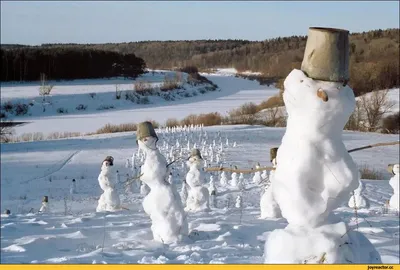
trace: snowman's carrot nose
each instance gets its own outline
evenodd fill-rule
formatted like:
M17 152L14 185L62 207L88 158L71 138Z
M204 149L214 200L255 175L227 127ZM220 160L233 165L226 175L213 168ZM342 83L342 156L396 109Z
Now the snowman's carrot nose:
M329 101L328 100L328 96L326 92L320 88L319 90L318 88L317 95L317 96L323 100L325 102Z

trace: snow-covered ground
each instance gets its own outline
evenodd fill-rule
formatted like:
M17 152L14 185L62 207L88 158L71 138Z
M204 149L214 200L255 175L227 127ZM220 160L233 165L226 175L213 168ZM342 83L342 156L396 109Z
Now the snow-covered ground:
M214 112L225 114L229 111L247 102L260 103L279 92L275 87L260 86L258 82L234 77L231 70L220 69L217 73L205 75L220 88L216 91L209 91L203 94L199 93L199 87L188 87L182 93L197 91L197 95L189 97L179 96L173 102L154 96L149 96L150 104L138 104L125 100L124 90L132 90L134 81L121 79L99 80L79 80L68 82L48 82L55 85L51 93L52 105L48 105L44 114L41 106L37 105L24 116L14 117L14 121L29 122L15 128L16 136L23 133L40 132L47 134L53 132L93 132L108 123L116 124L129 123L137 123L147 119L163 123L170 118L176 118L180 120L189 115ZM0 88L2 104L8 101L16 102L20 101L28 103L34 99L36 104L40 104L39 87L38 83L17 84L13 83L2 83ZM147 81L154 85L159 85L163 80L165 75L173 76L173 72L157 70L154 75L150 72L137 79ZM115 87L117 83L123 92L120 100L115 100ZM81 104L87 106L86 110L79 110L75 108ZM68 113L56 113L59 108L67 109ZM90 93L96 93L94 97L90 97ZM107 110L101 108L113 106Z
M260 187L250 184L252 175L246 175L245 189L242 193L243 208L234 208L236 197L240 192L230 187L220 187L218 176L214 176L217 189L217 202L210 213L197 213L188 215L190 230L197 230L198 234L192 234L191 239L179 244L163 245L152 241L150 218L142 210L142 197L138 192L128 196L123 193L123 187L119 187L121 202L128 210L107 214L94 212L101 192L97 179L103 159L109 155L115 157L115 165L122 175L126 174L125 162L137 149L135 133L119 133L50 141L8 144L1 145L1 210L10 209L12 216L1 215L1 263L111 263L115 264L138 263L193 263L254 264L263 262L264 242L270 232L278 228L284 228L287 224L285 219L259 219ZM399 148L395 146L386 146L350 153L359 166L366 164L371 168L381 171L385 179L372 181L362 180L367 186L363 194L371 203L370 209L358 211L359 230L371 241L380 253L384 264L399 264L399 216L381 213L382 207L393 193L387 180L391 177L386 170L387 164L398 162ZM251 168L258 162L263 166L269 165L269 149L280 145L285 129L243 125L239 126L216 126L207 128L209 145L220 130L225 146L225 138L229 139L230 145L224 149L225 166L236 165L240 168ZM355 148L373 143L399 140L397 135L386 135L374 133L344 132L343 138L347 149ZM344 201L344 206L335 211L342 219L350 223L352 229L357 230L354 212ZM178 189L187 171L179 162L172 166ZM37 214L43 195L48 195L52 213ZM78 194L69 195L72 178L76 179ZM168 137L163 137L158 143L161 147ZM65 125L61 120L56 127ZM175 139L168 142L173 145ZM232 146L235 141L238 147Z

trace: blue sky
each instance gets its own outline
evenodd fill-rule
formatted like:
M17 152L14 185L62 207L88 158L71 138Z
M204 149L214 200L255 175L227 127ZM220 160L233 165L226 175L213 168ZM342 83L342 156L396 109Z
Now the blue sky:
M301 35L306 35L309 26L322 26L348 29L352 32L368 31L374 29L399 28L399 1L385 2L381 1L330 2L212 2L205 1L195 2L133 2L123 1L97 2L49 1L37 2L1 1L1 43L35 44L48 43L100 43L151 40L236 39L261 40L280 36Z

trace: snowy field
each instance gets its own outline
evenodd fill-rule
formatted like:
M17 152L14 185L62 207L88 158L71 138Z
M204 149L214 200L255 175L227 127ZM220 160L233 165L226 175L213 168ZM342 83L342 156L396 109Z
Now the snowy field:
M128 210L107 214L94 212L101 192L97 179L103 159L109 155L115 157L115 165L122 175L126 174L125 162L137 149L135 133L120 133L50 141L8 144L1 145L1 210L10 209L12 215L1 215L1 263L105 263L112 264L161 263L194 264L202 263L243 264L255 264L263 262L265 238L276 228L284 228L287 224L285 219L259 219L260 187L249 182L252 175L245 175L246 183L244 191L221 185L215 173L217 197L210 213L188 214L190 230L195 231L189 240L179 244L165 245L152 241L151 224L141 205L143 197L139 193L125 194L122 185L118 189L122 203ZM358 229L370 240L380 253L384 264L398 264L400 259L399 252L399 217L394 214L382 214L382 207L394 192L386 181L391 177L386 170L387 164L398 162L399 150L397 146L386 146L350 153L359 166L366 164L371 168L381 170L384 180L363 180L366 184L364 195L370 200L371 208L358 210ZM236 165L241 168L251 168L259 161L263 167L269 165L269 149L280 145L285 129L254 126L216 126L203 129L208 133L208 145L221 131L225 166ZM181 104L165 107L170 117L176 109L176 116L183 116L182 108L193 106L200 110L204 106L203 112L217 108L216 103L232 106L235 102L254 101L274 90L262 89L257 85L251 90L252 82L234 78L214 76L215 81L223 90L218 101L195 101L191 104ZM71 131L91 131L97 127L83 116L73 118L61 117L47 118L26 126L26 131L36 131L41 127L48 126L47 130L66 128ZM389 142L398 140L398 135L386 135L375 133L344 132L344 144L350 149L378 142ZM135 114L128 113L122 122L143 120L144 115L156 120L157 110L163 110L161 106L135 110ZM357 230L354 210L344 205L334 212L343 220L349 223L352 229ZM98 113L90 116L100 127L106 117L115 122L127 110L105 115ZM178 190L187 170L178 162L173 165L174 180ZM49 196L51 213L37 214L43 195ZM166 136L160 136L159 146L174 144L176 139ZM78 193L74 195L68 194L72 178L77 180ZM244 204L241 209L235 208L235 199L241 193ZM229 101L240 96L244 98L240 101ZM236 88L224 89L224 83ZM138 112L147 113L137 117ZM227 137L230 145L224 144ZM232 147L235 141L238 147ZM169 151L162 149L164 154Z
M55 85L51 93L52 105L49 105L44 114L41 106L36 106L30 110L29 115L14 117L14 121L29 122L15 128L15 135L33 132L43 132L45 135L52 132L93 132L107 124L137 123L146 120L154 120L162 124L169 118L175 118L180 120L189 115L214 112L225 114L229 111L247 102L259 103L278 93L277 89L273 87L261 86L258 82L234 77L236 70L222 69L213 74L203 74L220 88L216 91L211 91L200 95L198 87L188 87L182 92L197 92L196 96L187 97L175 95L176 99L172 101L167 101L159 97L149 96L150 104L136 104L126 100L123 92L120 100L115 100L115 85L118 84L121 91L132 90L134 81L121 79L99 80L79 80L68 82L48 82ZM8 101L40 104L41 98L38 91L39 82L35 83L20 84L10 83L2 83L0 88L2 104ZM174 72L158 70L154 74L150 72L135 80L149 81L152 85L159 85L167 74L172 76ZM68 109L68 113L61 114L56 111L60 108ZM87 106L86 110L75 110L81 104ZM100 108L113 106L113 108L105 110ZM97 93L93 99L90 93Z

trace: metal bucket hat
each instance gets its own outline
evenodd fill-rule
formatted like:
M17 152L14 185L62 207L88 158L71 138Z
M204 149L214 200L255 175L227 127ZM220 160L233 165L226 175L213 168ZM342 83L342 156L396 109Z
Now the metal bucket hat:
M317 27L309 27L308 36L301 69L309 77L315 80L329 81L334 82L341 82L345 85L349 80L349 30L331 28Z
M190 155L190 157L192 157L196 156L201 159L202 159L202 157L199 149L193 149Z
M141 140L144 138L149 137L153 137L157 139L158 141L158 137L151 122L147 121L144 122L140 123L139 123L137 127L137 133L136 131L137 140Z
M102 161L104 162L105 161L109 161L111 167L112 165L113 167L114 158L112 156L108 156Z

